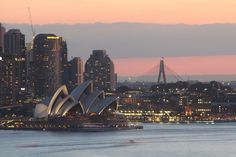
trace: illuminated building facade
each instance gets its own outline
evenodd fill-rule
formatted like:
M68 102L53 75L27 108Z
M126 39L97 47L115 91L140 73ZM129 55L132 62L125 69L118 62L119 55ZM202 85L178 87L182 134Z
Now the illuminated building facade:
M67 67L67 74L65 74L65 78L67 78L66 81L67 86L69 91L71 91L76 87L82 83L83 83L83 62L81 58L80 57L76 57L74 58L70 61L68 62Z
M25 56L17 55L1 54L0 61L0 76L1 80L0 85L0 105L3 106L22 105L22 104L25 99L25 95L27 94L26 81L26 71Z
M57 88L58 88L62 85L63 81L63 73L64 73L67 61L67 52L66 43L62 38L57 36L53 34L38 34L34 39L33 49L32 62L32 84L34 93L36 97L44 97L51 96Z
M85 69L84 76L85 81L88 80L93 80L94 88L96 88L100 90L110 91L114 91L116 87L116 81L114 70L114 66L113 62L106 53L106 51L104 50L94 50L92 54L85 64Z
M25 97L27 93L26 82L27 84L26 69L26 68L25 45L25 41L24 36L20 31L20 30L13 29L4 34L4 54L2 51L0 54L0 81L1 79L0 86L0 106L9 106L22 105L25 99Z

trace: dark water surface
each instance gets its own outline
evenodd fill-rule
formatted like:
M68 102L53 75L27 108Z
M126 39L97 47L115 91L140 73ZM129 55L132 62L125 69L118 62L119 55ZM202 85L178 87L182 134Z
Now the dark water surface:
M236 123L223 123L221 124L191 124L187 125L177 124L144 124L144 130L130 130L110 132L92 132L88 133L74 132L54 132L32 131L10 131L0 130L0 157L70 157L236 157Z

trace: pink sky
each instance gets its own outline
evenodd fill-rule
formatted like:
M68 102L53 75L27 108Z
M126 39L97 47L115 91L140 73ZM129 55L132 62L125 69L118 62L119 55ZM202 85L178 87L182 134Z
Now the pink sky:
M61 23L65 23L69 24L80 23L86 23L103 22L107 23L120 22L133 22L156 23L179 23L194 24L217 23L236 23L236 0L1 0L0 4L0 21L6 23L29 23L27 7L30 5L34 24Z
M176 23L195 24L224 23L236 23L236 0L2 0L0 3L0 22L5 23L29 23L29 17L27 8L30 6L34 24L62 23L67 24L84 23L105 22L103 23L124 22L158 23L165 24L172 24ZM181 75L216 74L236 74L236 55L229 56L224 55L220 56L178 57L165 58L165 61L171 69ZM116 71L120 76L137 76L147 74L153 67L159 63L159 58L134 59L125 59L115 59Z
M169 68L175 72L180 75L229 75L236 74L236 55L221 55L217 56L204 56L182 57L168 57L164 59L165 63ZM129 58L125 59L115 59L114 62L116 66L116 72L117 72L119 76L140 76L149 74L154 72L154 67L160 62L160 58L150 58L142 59L138 58L132 59L133 58Z

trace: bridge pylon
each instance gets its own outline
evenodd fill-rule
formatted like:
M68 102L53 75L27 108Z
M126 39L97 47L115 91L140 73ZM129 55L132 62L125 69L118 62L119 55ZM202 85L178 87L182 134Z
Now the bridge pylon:
M163 56L160 61L160 66L159 71L158 80L157 84L164 84L162 83L166 84L167 83L165 71L164 58Z

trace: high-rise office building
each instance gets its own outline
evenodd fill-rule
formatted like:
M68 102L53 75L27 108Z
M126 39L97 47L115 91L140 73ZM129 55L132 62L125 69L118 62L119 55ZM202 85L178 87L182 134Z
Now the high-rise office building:
M1 53L0 56L0 80L1 78L0 87L0 106L7 106L22 105L24 101L26 98L27 91L26 78L27 80L26 73L26 65L25 56L23 55L5 54Z
M25 52L25 35L21 33L19 29L10 29L9 31L5 33L4 38L4 53L7 54L19 54L23 52L24 54Z
M116 87L115 86L116 84L115 79L114 66L113 62L106 53L106 51L104 50L94 50L92 54L88 60L87 61L85 65L84 79L87 80L93 80L94 86L96 88L100 90L110 91L114 91Z
M70 91L74 89L76 87L83 82L83 62L81 58L80 57L76 57L74 58L70 61L69 61L67 65L68 65L68 70L67 74L64 75L67 76L66 82L67 82L66 84L68 88Z
M69 72L68 62L67 55L68 57L67 48L67 44L66 42L62 42L61 60L62 64L62 83L63 85L67 85L68 87Z
M4 39L5 29L1 24L0 22L0 53L4 51Z
M28 93L28 97L30 100L33 96L33 91L32 84L33 78L32 73L32 69L33 53L33 47L32 49L33 44L31 41L30 43L26 43L26 66L27 72L26 70L27 76L27 85Z
M64 65L66 64L67 60L67 50L65 41L62 40L62 37L59 37L53 34L38 34L34 39L33 45L32 72L32 84L35 96L40 97L47 97L52 95L55 91L57 89L62 85L63 81L63 74L65 70Z
M26 93L27 93L26 82L27 77L26 76L26 64L24 36L20 31L21 30L9 30L4 36L4 52L0 52L0 81L1 79L0 86L0 105L3 106L21 105L25 99Z

